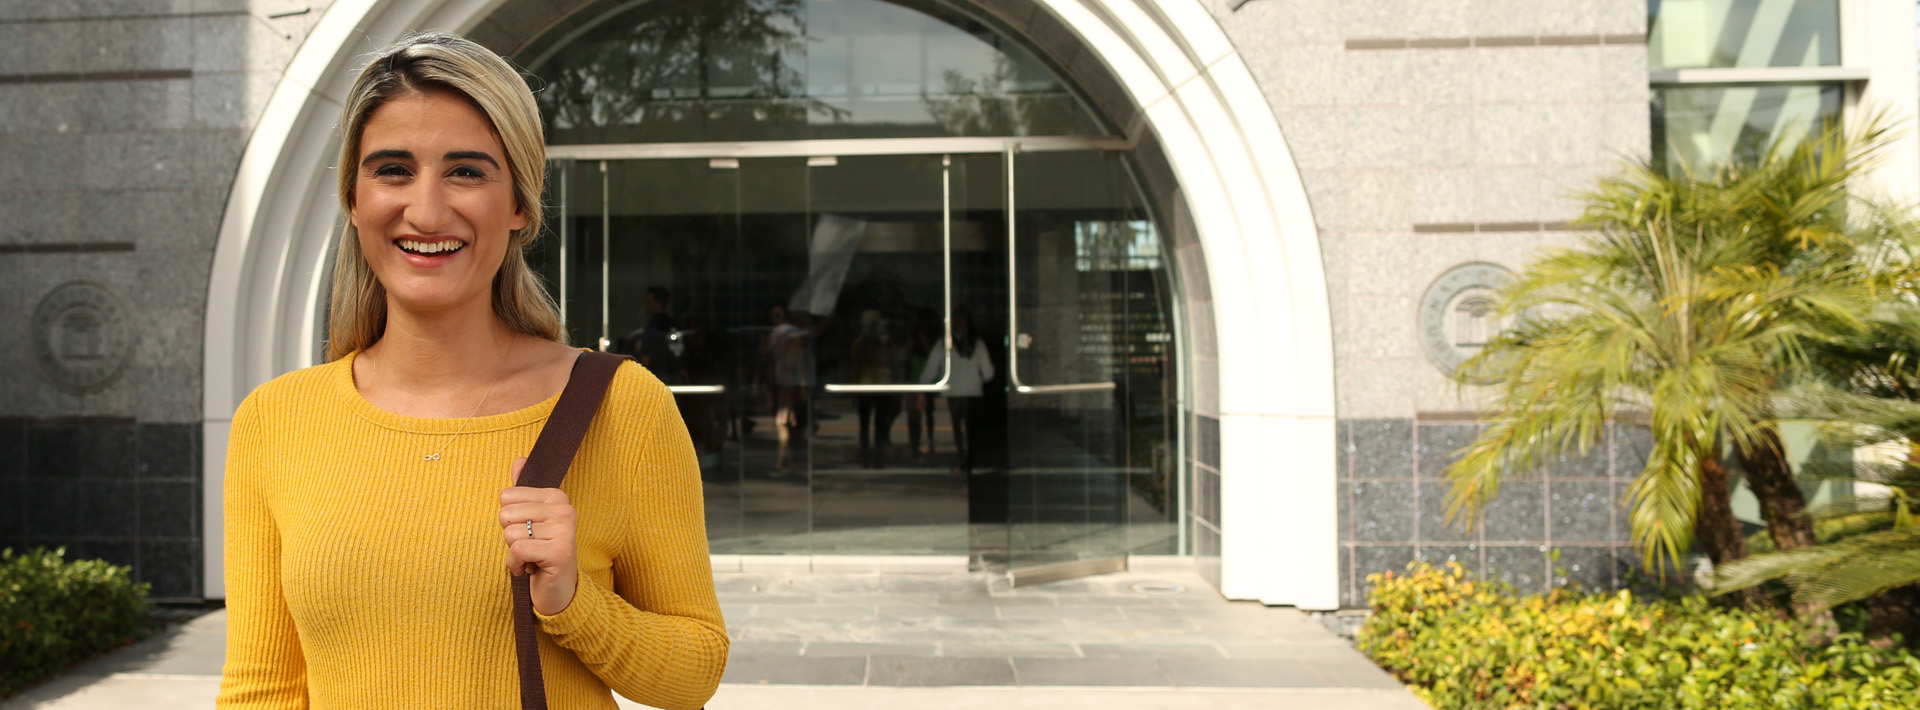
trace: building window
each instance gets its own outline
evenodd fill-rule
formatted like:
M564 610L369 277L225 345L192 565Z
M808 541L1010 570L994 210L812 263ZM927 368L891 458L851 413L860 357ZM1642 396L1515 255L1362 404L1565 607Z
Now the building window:
M1649 0L1649 66L1654 71L1678 69L1837 66L1840 62L1839 37L1839 12L1837 0Z
M1803 136L1827 121L1839 118L1842 90L1840 83L1808 83L1802 84L1703 85L1655 87L1652 100L1653 134L1656 163L1677 167L1681 163L1696 169L1708 169L1734 161L1749 162L1761 156L1768 146L1783 137Z
M1839 118L1849 82L1865 78L1867 72L1842 66L1839 0L1649 0L1649 65L1651 73L1652 158L1655 164L1671 171L1682 169L1709 170L1732 161L1753 159L1778 140L1794 141Z

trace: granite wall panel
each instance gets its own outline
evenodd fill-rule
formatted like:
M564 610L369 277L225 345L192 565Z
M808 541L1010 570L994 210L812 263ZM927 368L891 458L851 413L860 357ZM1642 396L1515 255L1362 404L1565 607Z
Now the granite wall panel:
M194 598L202 589L201 549L206 520L201 509L201 344L207 285L222 212L245 142L289 60L330 3L313 1L308 12L272 15L246 0L125 0L56 3L6 0L0 6L0 122L0 246L56 247L67 251L0 250L0 324L25 334L36 303L62 282L83 277L106 285L125 301L132 354L125 371L96 392L55 385L30 347L0 349L0 476L17 490L0 504L0 547L66 546L71 558L99 557L128 566L162 598ZM79 253L80 246L103 243L130 244L128 251Z
M135 580L153 583L156 598L189 599L199 595L201 575L199 559L204 517L201 504L200 427L192 424L9 419L0 424L0 441L16 442L6 454L15 461L12 485L17 492L0 502L0 548L67 547L69 560L94 556L133 567Z
M1479 511L1479 523L1471 529L1445 519L1451 485L1442 474L1452 451L1467 444L1479 429L1476 423L1446 420L1343 419L1337 429L1345 456L1341 486L1342 606L1357 607L1365 605L1366 574L1401 570L1408 561L1418 559L1437 565L1454 560L1470 571L1536 591L1555 585L1578 584L1591 589L1616 589L1630 578L1619 570L1639 553L1628 542L1624 509L1620 504L1628 482L1608 476L1617 464L1637 469L1639 463L1619 463L1614 458L1643 450L1632 427L1612 427L1588 456L1565 460L1532 475L1512 477L1503 482L1498 496Z

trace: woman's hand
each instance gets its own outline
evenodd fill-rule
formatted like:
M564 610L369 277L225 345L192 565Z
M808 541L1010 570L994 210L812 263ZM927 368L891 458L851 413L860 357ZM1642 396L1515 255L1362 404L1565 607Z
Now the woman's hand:
M577 590L578 568L575 544L575 511L564 492L557 488L539 488L515 486L501 490L499 519L508 548L505 564L514 577L529 573L532 604L538 613L550 616L558 614L569 606ZM511 465L512 479L516 484L527 459L518 456Z

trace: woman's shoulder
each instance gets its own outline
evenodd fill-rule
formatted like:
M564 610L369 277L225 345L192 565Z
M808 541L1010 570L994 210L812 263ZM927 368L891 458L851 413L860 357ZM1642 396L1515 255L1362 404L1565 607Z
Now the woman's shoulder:
M671 394L666 385L647 368L631 358L626 358L619 364L608 392L608 398L618 398L621 402L635 403L671 401Z
M344 357L334 361L287 372L257 386L243 400L235 418L241 416L240 412L266 412L294 406L310 406L323 395L333 383L333 379L341 376L342 369L350 367L351 357Z

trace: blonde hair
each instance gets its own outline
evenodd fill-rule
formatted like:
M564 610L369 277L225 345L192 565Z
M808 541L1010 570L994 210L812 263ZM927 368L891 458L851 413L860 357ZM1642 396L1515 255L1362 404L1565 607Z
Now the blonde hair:
M526 262L525 253L540 233L543 219L541 200L545 175L545 147L543 130L531 90L517 71L497 54L465 38L445 32L411 34L377 53L360 73L347 99L341 123L342 139L338 172L340 204L349 217L336 253L329 318L329 362L372 344L382 336L387 320L387 295L360 250L357 229L351 222L362 133L374 112L393 97L441 90L462 96L488 118L504 148L518 210L527 217L527 225L510 233L507 252L492 284L493 311L512 330L564 343L567 337L552 296Z

